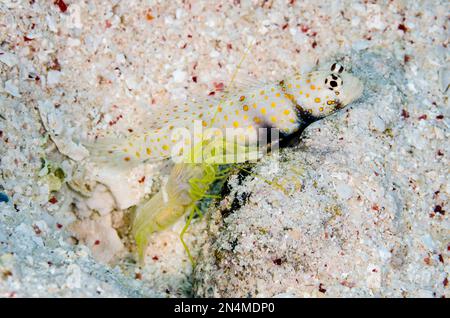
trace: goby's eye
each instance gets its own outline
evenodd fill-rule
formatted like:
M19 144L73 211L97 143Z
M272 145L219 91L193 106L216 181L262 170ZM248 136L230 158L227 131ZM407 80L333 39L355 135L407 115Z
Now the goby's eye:
M339 89L340 86L342 86L343 82L341 78L337 75L333 74L331 74L327 76L325 80L325 84L329 90L335 90Z
M344 67L338 63L333 63L330 70L334 73L335 72L339 73L339 74L343 72L344 71Z

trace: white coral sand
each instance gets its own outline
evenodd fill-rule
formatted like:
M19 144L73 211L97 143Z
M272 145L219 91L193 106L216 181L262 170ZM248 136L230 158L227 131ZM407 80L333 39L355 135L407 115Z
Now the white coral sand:
M9 197L9 202L0 204L0 295L7 297L40 296L169 296L204 295L237 296L448 296L449 227L448 220L448 76L447 2L443 1L392 1L382 5L360 1L209 1L57 1L16 1L0 2L0 191ZM204 98L212 91L226 86L249 44L256 43L238 73L236 84L248 83L249 79L274 80L296 69L302 71L344 55L365 83L365 95L353 108L308 128L302 147L284 152L281 171L273 170L274 159L267 158L254 168L259 175L282 184L286 194L257 179L247 178L220 205L224 205L245 190L252 195L241 207L223 219L218 209L211 208L212 219L194 222L187 239L194 255L202 252L194 276L178 236L184 221L152 238L145 268L139 269L128 252L132 245L119 217L128 215L125 209L158 188L164 174L154 174L151 167L139 167L134 173L108 179L93 174L79 182L79 163L87 154L81 142L109 132L120 134L145 130L145 119L157 107L169 107L186 98ZM99 181L111 191L96 188ZM69 228L83 224L76 232ZM117 263L100 263L115 259Z

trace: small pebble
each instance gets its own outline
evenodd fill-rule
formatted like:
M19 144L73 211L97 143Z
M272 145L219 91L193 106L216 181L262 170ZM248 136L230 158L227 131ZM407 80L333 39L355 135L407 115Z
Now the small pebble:
M0 51L0 62L1 62L5 64L9 67L12 67L18 63L18 59L16 56L16 55L9 53Z
M339 197L344 200L347 200L351 198L353 194L353 191L351 187L344 183L338 183L336 187L336 191Z
M179 83L183 82L185 79L187 75L187 73L181 70L177 70L173 72L173 78L174 82Z
M13 80L9 80L5 82L5 91L11 95L15 97L19 97L21 96L19 90L19 89L15 84Z
M47 79L47 83L49 86L53 86L59 83L61 74L62 73L58 71L54 71L52 70L48 72Z
M9 202L9 197L5 194L1 192L0 193L0 202Z

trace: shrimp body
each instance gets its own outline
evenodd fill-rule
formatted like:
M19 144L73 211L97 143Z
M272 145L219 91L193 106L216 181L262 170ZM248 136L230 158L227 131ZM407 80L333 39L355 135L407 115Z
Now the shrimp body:
M137 244L137 248L140 260L143 260L144 254L144 250L148 243L149 236L154 232L160 231L171 225L181 217L195 202L201 198L193 192L189 180L202 177L206 174L200 165L195 165L177 164L172 170L167 183L162 190L150 199L137 207L132 229L133 235ZM206 184L204 191L206 192L210 184Z

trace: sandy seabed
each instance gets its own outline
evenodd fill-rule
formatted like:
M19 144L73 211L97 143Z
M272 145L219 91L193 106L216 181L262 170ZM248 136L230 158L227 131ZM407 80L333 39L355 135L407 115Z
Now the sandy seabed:
M5 0L0 3L0 191L0 232L0 295L4 297L110 297L245 296L256 297L448 297L450 226L448 217L449 177L449 112L448 107L449 63L448 38L449 4L445 1L220 1L39 1ZM185 220L152 238L144 268L136 266L126 228L128 208L159 188L167 168L147 165L112 175L107 172L89 181L89 199L74 190L79 180L93 177L79 168L89 153L79 142L109 132L124 134L145 129L144 116L190 98L205 98L227 86L246 49L253 43L252 49L240 67L235 83L279 80L282 76L340 60L365 83L364 95L349 108L307 128L299 147L282 151L279 158L267 157L253 168L261 178L250 176L228 180L229 194L210 208L206 217L193 223L187 239L198 262L193 271L178 237ZM270 187L264 179L282 185L283 191ZM234 200L239 200L239 208L229 209Z

